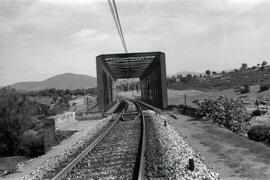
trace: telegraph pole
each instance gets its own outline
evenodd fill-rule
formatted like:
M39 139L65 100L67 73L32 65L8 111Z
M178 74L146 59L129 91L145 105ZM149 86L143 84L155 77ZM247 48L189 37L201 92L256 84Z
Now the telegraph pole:
M89 99L87 95L86 102L86 106L87 110L86 108L88 114L89 112Z

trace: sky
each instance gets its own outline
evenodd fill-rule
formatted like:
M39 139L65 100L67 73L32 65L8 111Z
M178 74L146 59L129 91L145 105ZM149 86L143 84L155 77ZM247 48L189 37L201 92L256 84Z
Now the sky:
M166 66L168 75L181 71L204 72L208 69L218 71L239 68L242 63L247 63L250 67L267 60L270 64L270 0L135 0L116 0L119 15L128 50L130 52L159 51L166 53ZM124 53L123 48L112 17L107 0L0 0L0 87L17 82L43 80L57 74L69 72L96 76L95 57L101 54L112 53Z

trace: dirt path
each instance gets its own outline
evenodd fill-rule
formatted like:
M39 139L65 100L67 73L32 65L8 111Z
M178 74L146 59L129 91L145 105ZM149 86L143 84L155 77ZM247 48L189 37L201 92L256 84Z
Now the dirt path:
M201 120L197 120L186 116L178 115L178 119L174 119L173 122L182 137L186 137L186 141L192 146L194 150L200 153L206 160L209 165L213 167L215 172L219 173L220 177L223 179L261 179L265 180L270 179L270 148L263 144L251 141L243 137L238 136L223 128L219 127L213 123Z

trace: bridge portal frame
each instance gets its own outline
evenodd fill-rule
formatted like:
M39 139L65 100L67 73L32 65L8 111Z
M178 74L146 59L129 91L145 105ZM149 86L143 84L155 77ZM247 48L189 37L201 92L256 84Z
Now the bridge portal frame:
M100 55L96 57L97 79L97 85L98 101L99 110L106 111L116 100L116 87L115 83L117 79L130 78L139 78L141 83L141 97L143 101L160 108L163 109L167 108L168 103L167 100L167 86L166 69L165 54L161 52L144 52L142 53L136 53L114 54L106 54Z

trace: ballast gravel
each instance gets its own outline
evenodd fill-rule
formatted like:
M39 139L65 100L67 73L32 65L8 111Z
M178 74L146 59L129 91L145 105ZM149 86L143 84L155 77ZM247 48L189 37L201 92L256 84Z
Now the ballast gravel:
M204 158L200 157L200 155L195 153L182 137L180 137L178 133L175 129L170 122L169 118L163 115L161 115L149 110L144 112L146 124L146 140L146 177L149 179L165 179L192 180L196 179L203 180L213 180L220 179L217 173L212 172L205 162ZM192 171L189 165L190 158L194 160L194 170Z

